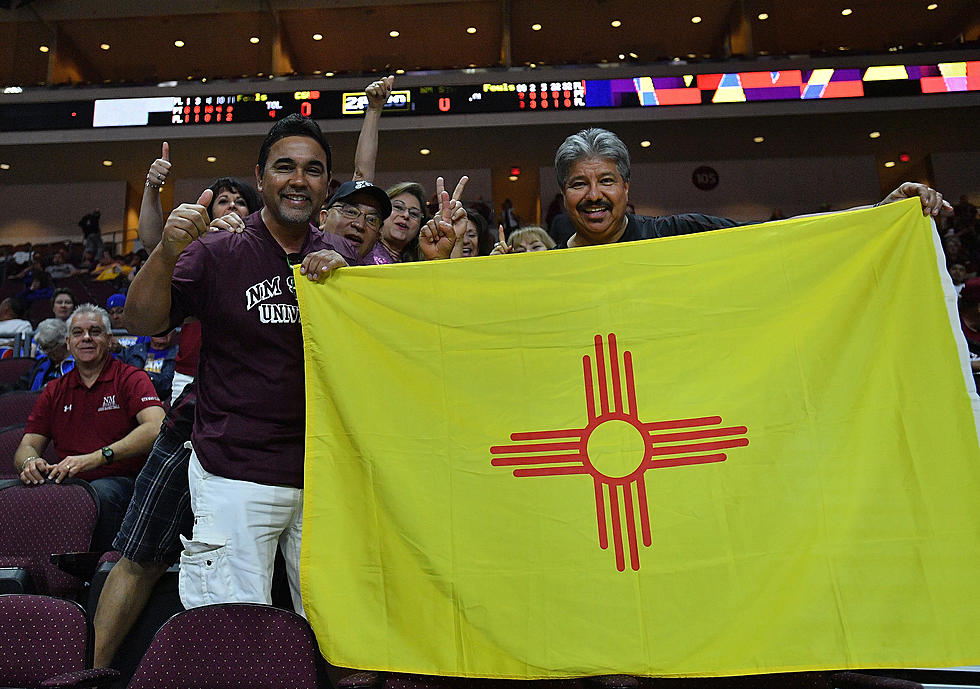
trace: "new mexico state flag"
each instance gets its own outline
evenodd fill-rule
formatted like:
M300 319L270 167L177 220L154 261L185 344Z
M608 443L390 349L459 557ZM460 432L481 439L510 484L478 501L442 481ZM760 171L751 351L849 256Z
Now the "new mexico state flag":
M513 678L564 677L623 672L638 675L720 675L833 668L947 666L980 662L980 455L977 409L949 280L941 267L934 229L913 200L878 208L654 241L543 253L339 270L319 286L296 278L306 344L308 418L302 590L305 606L326 658L337 665L418 673Z

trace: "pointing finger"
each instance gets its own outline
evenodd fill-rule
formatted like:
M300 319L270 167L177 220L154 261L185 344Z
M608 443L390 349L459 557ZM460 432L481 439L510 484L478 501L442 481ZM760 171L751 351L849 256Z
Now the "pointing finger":
M505 244L505 235L503 225L502 227L502 224L498 226L498 232L499 240L502 245Z
M454 191L452 196L452 200L458 201L461 197L469 178L464 175L460 179Z
M452 216L451 201L448 193L443 189L440 193L440 211L442 220L451 224Z
M170 161L169 154L169 144L165 140L162 144L162 151L161 158L168 162Z
M443 193L445 189L444 181L443 177L439 176L436 180L436 194L439 200L441 206L442 200Z

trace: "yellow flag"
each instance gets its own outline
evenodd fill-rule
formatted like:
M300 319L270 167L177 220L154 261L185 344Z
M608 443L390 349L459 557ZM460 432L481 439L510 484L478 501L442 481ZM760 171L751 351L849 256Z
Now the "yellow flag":
M949 282L931 223L912 200L878 208L659 240L583 249L340 270L319 285L296 279L306 347L307 444L302 583L303 601L326 658L341 666L460 676L535 678L621 673L640 675L722 675L837 668L947 666L979 662L977 580L980 573L980 416Z

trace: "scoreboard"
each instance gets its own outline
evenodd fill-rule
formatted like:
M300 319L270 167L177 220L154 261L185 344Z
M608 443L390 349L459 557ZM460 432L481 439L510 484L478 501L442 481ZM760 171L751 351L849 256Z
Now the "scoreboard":
M840 98L877 98L895 96L925 96L941 93L980 91L980 60L922 65L895 65L820 69L688 74L677 76L635 76L630 78L545 81L515 80L462 85L427 85L393 90L384 109L392 115L430 116L465 114L530 113L611 108L675 107L788 100L806 101ZM320 120L363 116L368 101L364 91L322 90L302 90L275 92L230 92L220 95L172 95L143 98L115 98L38 104L0 103L0 131L63 130L106 127L153 126L157 127L218 126L239 123L269 122L295 112Z

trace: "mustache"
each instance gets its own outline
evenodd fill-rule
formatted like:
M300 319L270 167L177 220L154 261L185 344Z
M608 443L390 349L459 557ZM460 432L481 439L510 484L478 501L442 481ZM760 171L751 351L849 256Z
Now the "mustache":
M576 205L577 210L584 212L588 207L593 209L600 208L606 210L612 210L612 204L606 201L583 201Z

